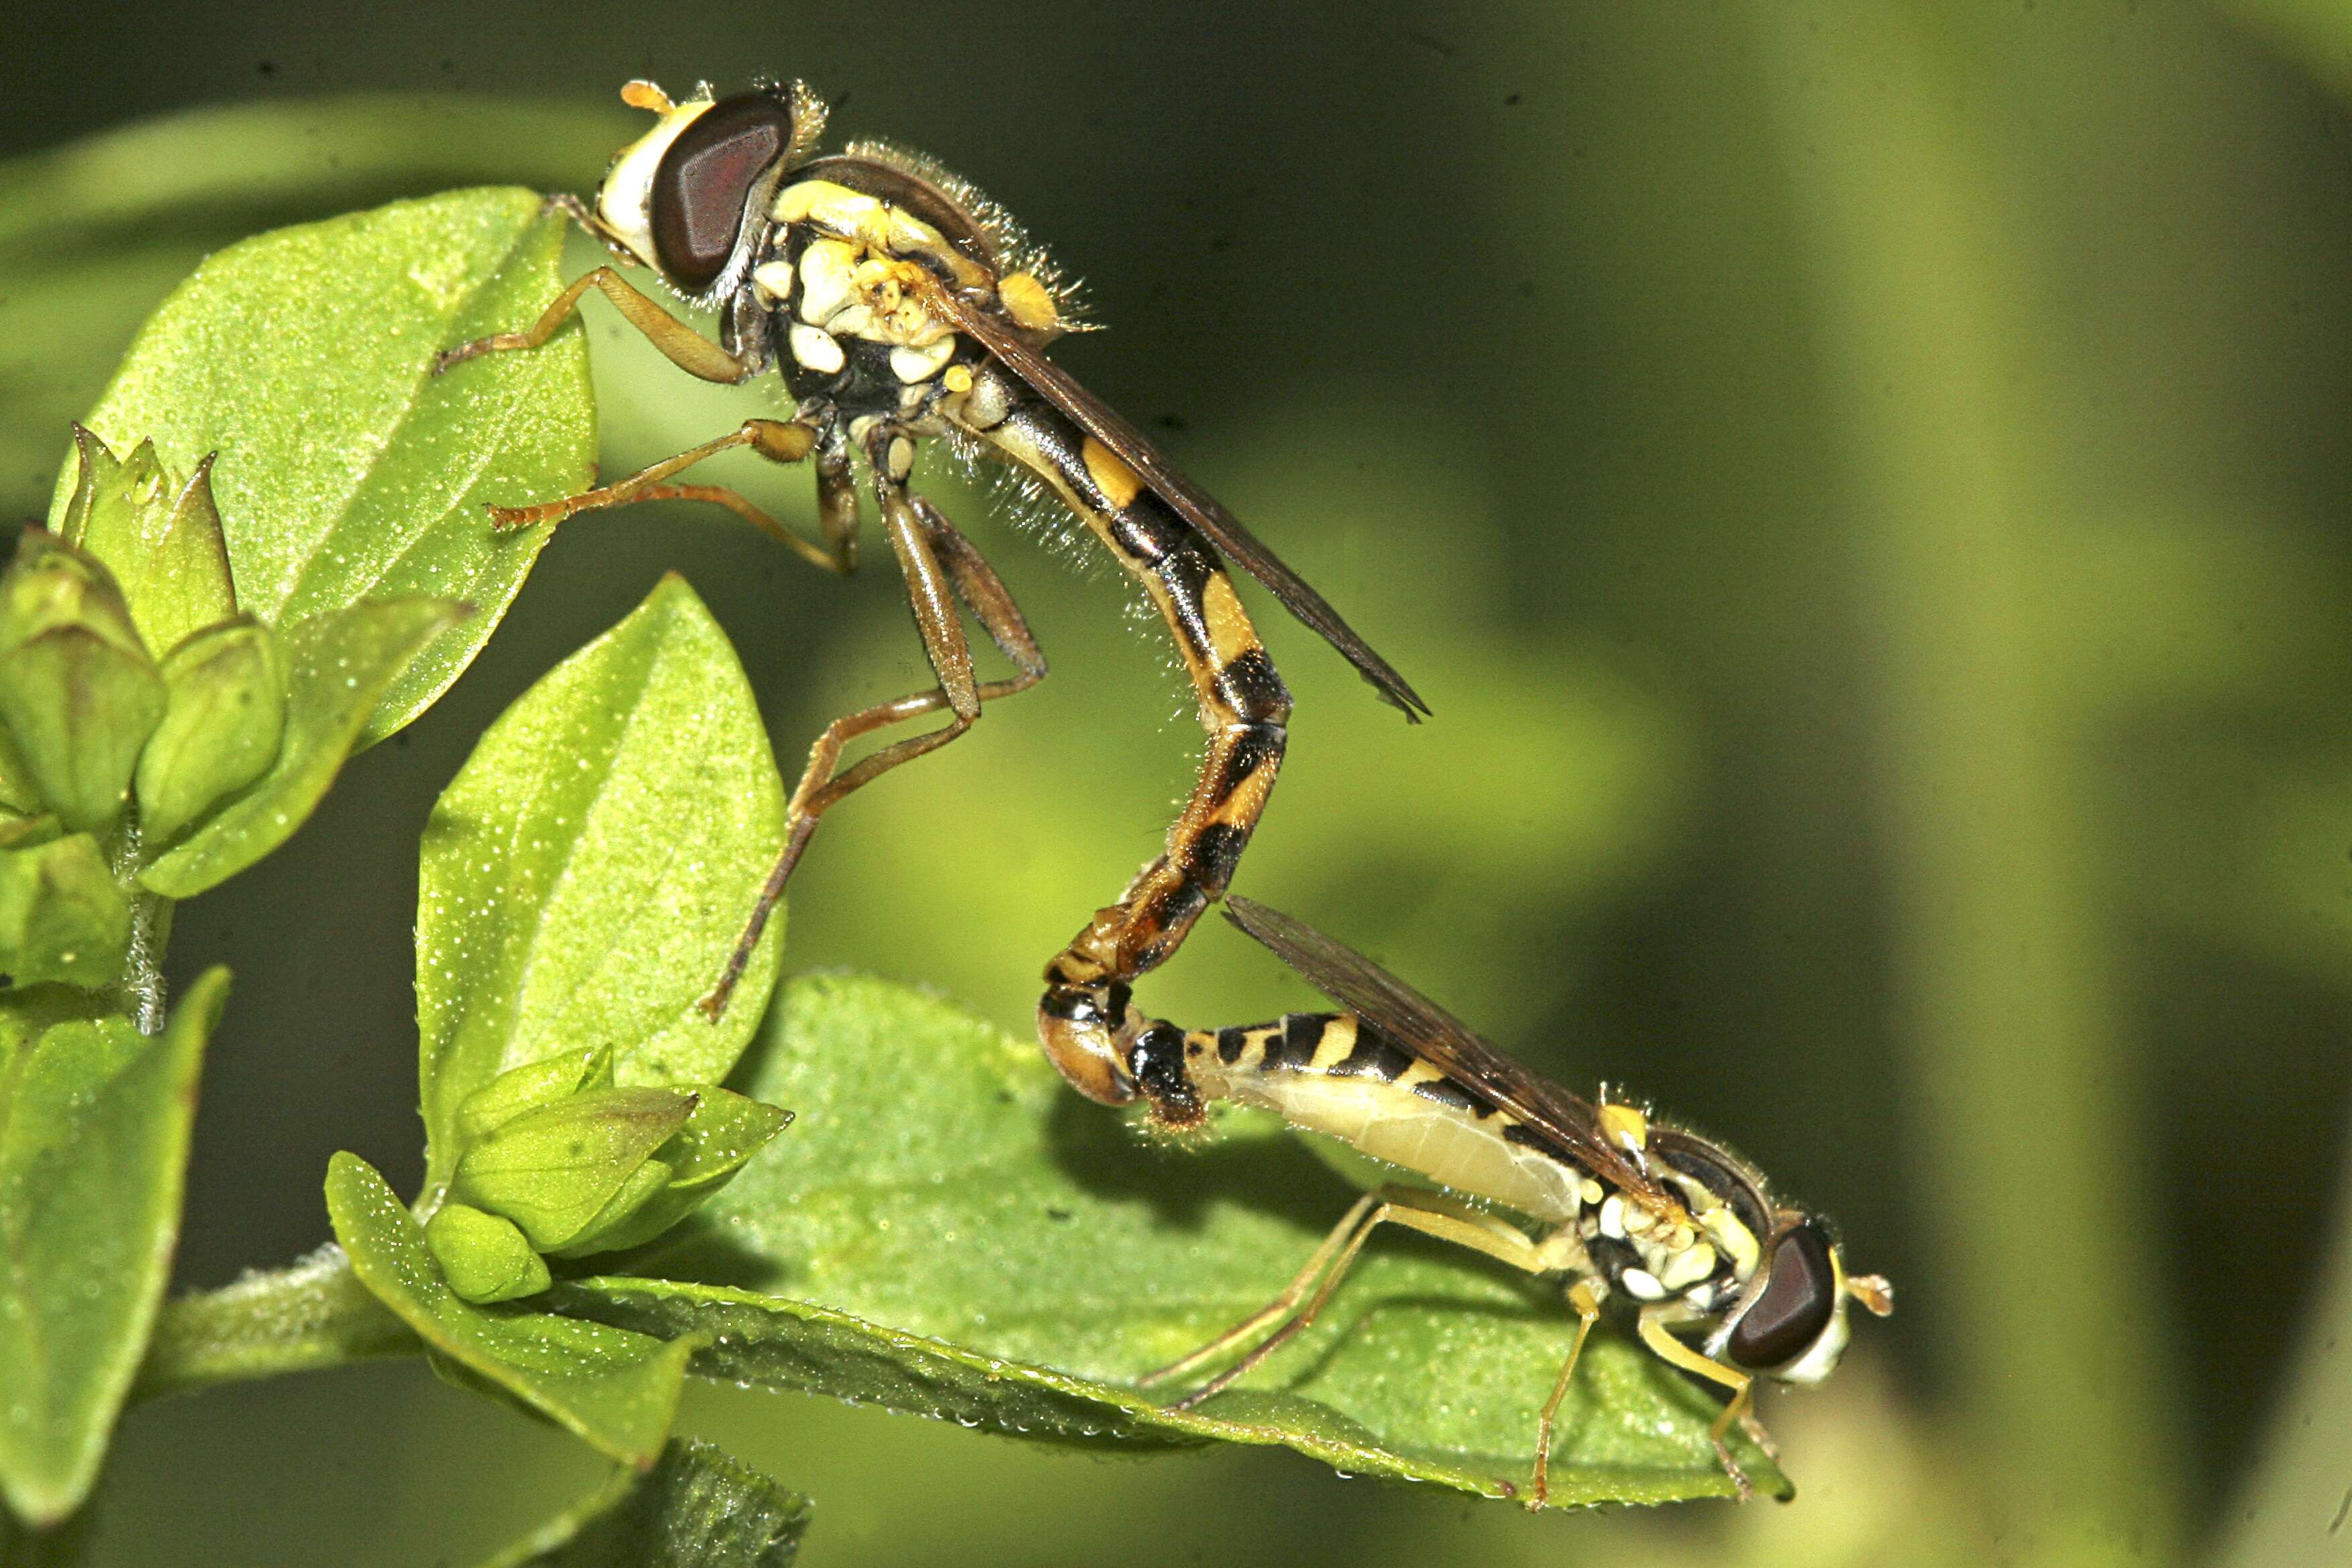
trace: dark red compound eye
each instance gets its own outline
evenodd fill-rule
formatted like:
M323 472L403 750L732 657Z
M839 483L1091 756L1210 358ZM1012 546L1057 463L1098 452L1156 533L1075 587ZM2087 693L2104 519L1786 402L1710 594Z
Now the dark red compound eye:
M1830 1241L1818 1224L1807 1219L1782 1234L1773 1247L1765 1289L1732 1331L1727 1346L1731 1359L1740 1367L1759 1370L1776 1367L1796 1360L1813 1345L1832 1320L1839 1288Z
M757 90L724 99L693 121L664 153L651 185L651 232L658 264L667 280L687 292L701 292L716 282L727 265L753 198L768 195L772 176L793 144L793 123L789 100L782 94Z

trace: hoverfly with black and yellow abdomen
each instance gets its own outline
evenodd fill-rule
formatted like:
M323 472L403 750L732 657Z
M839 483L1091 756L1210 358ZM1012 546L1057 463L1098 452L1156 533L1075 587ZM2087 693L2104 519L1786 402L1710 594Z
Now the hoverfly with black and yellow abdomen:
M715 342L603 267L566 289L533 325L447 350L439 370L488 352L538 347L594 288L678 367L707 381L741 384L775 366L794 405L791 419L748 418L738 429L615 482L546 505L492 510L502 525L551 522L586 510L654 499L696 499L726 506L824 568L855 567L858 507L852 454L862 457L937 685L838 719L823 732L790 802L786 844L706 1009L720 1010L823 812L865 783L961 735L989 702L1042 679L1047 665L1020 611L978 550L908 481L919 441L942 437L964 452L1009 459L1070 510L1143 586L1176 640L1210 740L1193 789L1168 833L1164 851L1049 964L1037 1027L1055 1060L1120 1049L1140 1024L1129 986L1178 947L1207 905L1223 895L1285 756L1290 698L1220 561L1230 555L1335 647L1409 720L1428 710L1415 692L1328 604L1139 433L1045 357L1045 345L1077 324L1054 268L998 206L927 159L874 142L814 158L825 107L801 84L674 101L651 83L633 82L622 97L659 121L613 163L592 205L569 197L555 200L626 264L649 266L673 291L719 314ZM801 537L733 489L678 480L703 458L738 447L782 463L813 458L823 543ZM843 747L856 737L945 710L948 721L843 765ZM1009 679L978 679L958 605L1013 663Z
M1360 1198L1274 1301L1201 1349L1142 1381L1164 1383L1224 1359L1229 1364L1179 1403L1186 1408L1224 1389L1315 1321L1377 1226L1392 1223L1457 1244L1559 1285L1580 1321L1570 1353L1539 1415L1528 1506L1545 1504L1554 1424L1590 1329L1612 1302L1630 1306L1640 1342L1668 1363L1730 1393L1708 1435L1742 1499L1752 1492L1726 1440L1735 1422L1773 1451L1751 1405L1756 1378L1816 1383L1833 1370L1848 1341L1847 1301L1882 1316L1892 1310L1893 1289L1881 1276L1848 1274L1840 1245L1823 1218L1775 1202L1759 1172L1711 1141L1657 1121L1623 1101L1584 1100L1496 1051L1452 1016L1360 954L1291 917L1236 896L1227 916L1349 1011L1290 1015L1265 1025L1196 1032L1146 1020L1123 1049L1055 1060L1070 1083L1106 1104L1143 1103L1152 1122L1176 1130L1200 1125L1213 1100L1255 1106L1438 1185L1381 1184ZM1536 1222L1524 1227L1486 1205Z

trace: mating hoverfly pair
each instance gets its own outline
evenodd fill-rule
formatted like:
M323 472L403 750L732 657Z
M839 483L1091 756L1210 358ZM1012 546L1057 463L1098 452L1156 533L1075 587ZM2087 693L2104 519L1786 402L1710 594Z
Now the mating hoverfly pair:
M1161 1126L1197 1126L1217 1099L1261 1106L1438 1184L1388 1184L1365 1194L1271 1305L1147 1383L1228 1361L1185 1405L1223 1390L1312 1321L1378 1226L1402 1224L1560 1284L1580 1330L1539 1421L1529 1504L1543 1502L1553 1426L1586 1333L1610 1300L1632 1303L1640 1340L1664 1361L1730 1391L1710 1437L1743 1497L1749 1489L1725 1441L1735 1421L1763 1440L1749 1405L1755 1377L1817 1382L1844 1348L1848 1300L1883 1315L1892 1292L1878 1277L1850 1275L1822 1220L1775 1204L1756 1171L1713 1143L1619 1103L1586 1101L1511 1061L1391 975L1302 923L1237 898L1231 917L1349 1011L1293 1015L1261 1026L1188 1033L1140 1013L1130 986L1169 955L1228 886L1283 761L1290 700L1221 562L1232 557L1334 646L1409 721L1429 711L1417 694L1328 604L1129 423L1077 385L1043 351L1079 323L1051 265L1001 208L929 160L875 142L815 157L825 107L801 84L677 101L637 81L622 95L658 122L614 160L593 202L552 198L627 266L646 265L687 302L717 312L713 342L603 266L576 280L530 326L451 348L436 366L542 344L594 288L678 368L709 382L745 384L773 366L793 405L789 419L761 418L615 482L552 502L492 510L499 524L518 527L642 500L690 499L723 505L821 567L845 574L856 564L856 455L901 573L936 684L837 719L821 735L789 803L786 842L705 1009L720 1011L824 812L867 782L960 736L990 701L1034 685L1047 666L1025 619L982 554L910 481L918 442L942 437L961 454L1007 459L1076 517L1142 585L1177 642L1209 741L1197 779L1158 857L1050 963L1036 1020L1044 1052L1075 1089L1109 1105L1139 1103ZM702 458L739 447L780 463L813 461L822 543L802 536L733 489L678 479ZM942 711L947 721L842 765L849 741ZM1015 669L1008 679L979 679L961 616L968 613ZM1531 1233L1483 1205L1537 1222Z

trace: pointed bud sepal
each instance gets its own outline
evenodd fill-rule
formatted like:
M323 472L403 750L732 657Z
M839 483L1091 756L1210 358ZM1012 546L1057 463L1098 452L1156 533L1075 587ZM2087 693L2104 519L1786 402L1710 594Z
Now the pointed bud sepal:
M657 1151L654 1163L667 1166L670 1174L660 1189L629 1214L601 1222L560 1252L565 1256L626 1249L657 1238L725 1185L763 1147L793 1121L793 1112L721 1089L699 1088L699 1101L683 1129Z
M549 1288L552 1279L544 1260L518 1226L510 1221L460 1203L445 1204L425 1225L425 1241L454 1292L467 1301L483 1305L537 1294Z
M95 434L78 424L73 427L79 459L76 487L62 521L61 537L112 570L146 644L152 649L172 648L191 633L237 614L226 540L209 485L213 458L205 457L184 483L164 467L150 441L141 441L127 458L119 459Z
M617 1244L610 1238L622 1234L635 1234L638 1216L666 1192L674 1174L673 1167L656 1156L642 1163L616 1193L571 1242L550 1249L553 1256L573 1258L615 1249Z
M15 559L0 581L0 715L28 789L71 830L99 832L110 826L122 811L139 754L163 716L166 689L111 576L101 563L36 527L22 532Z
M515 1222L539 1251L549 1252L583 1242L656 1150L684 1127L698 1101L692 1091L647 1088L606 1088L582 1091L508 1120L466 1151L453 1173L452 1194L460 1201Z
M547 1057L500 1074L463 1100L457 1111L458 1131L468 1148L520 1115L586 1090L614 1087L614 1058L610 1048L589 1047Z

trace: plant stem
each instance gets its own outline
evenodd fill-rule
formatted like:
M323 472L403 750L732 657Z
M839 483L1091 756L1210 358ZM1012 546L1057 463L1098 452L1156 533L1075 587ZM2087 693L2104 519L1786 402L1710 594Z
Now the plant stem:
M145 890L136 879L142 862L142 837L136 805L127 808L113 846L110 868L130 900L131 932L122 977L119 983L128 1016L140 1033L152 1037L162 1033L167 1016L167 997L162 964L169 932L173 901Z
M250 1275L221 1289L181 1297L165 1304L131 1395L134 1402L230 1383L415 1352L421 1348L414 1334L358 1282L341 1249L331 1247L283 1270Z

